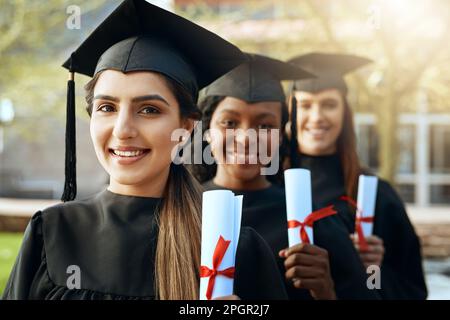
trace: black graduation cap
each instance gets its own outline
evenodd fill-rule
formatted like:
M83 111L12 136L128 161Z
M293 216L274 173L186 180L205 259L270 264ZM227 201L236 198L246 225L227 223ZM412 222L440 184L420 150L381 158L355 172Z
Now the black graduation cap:
M285 102L285 96L280 80L289 80L309 78L314 77L312 74L297 66L275 59L261 55L247 53L248 61L240 65L231 71L221 77L205 88L203 96L228 96L237 98L251 103L265 101L276 101Z
M348 73L373 61L359 56L347 54L332 54L315 52L291 58L288 62L294 64L314 73L317 77L313 79L304 79L306 80L297 79L293 82L290 88L291 96L291 124L290 129L291 133L290 148L291 167L296 168L299 162L297 134L297 102L293 91L305 91L315 93L327 89L336 89L340 90L344 97L347 93L347 87L344 76Z
M372 62L372 60L359 56L347 54L332 54L315 52L291 58L288 62L299 66L315 74L318 78L305 80L297 79L295 80L291 89L310 92L316 92L327 89L334 88L339 90L345 95L347 92L347 87L344 78L346 74L360 67Z
M66 179L62 201L74 200L76 193L75 120L74 72L93 77L97 73L106 69L112 69L124 72L139 71L151 71L158 72L176 81L192 95L193 99L197 99L199 90L246 60L245 55L236 47L215 34L177 15L151 4L144 0L125 0L104 20L72 54L62 66L70 71L70 78L68 84L66 130Z

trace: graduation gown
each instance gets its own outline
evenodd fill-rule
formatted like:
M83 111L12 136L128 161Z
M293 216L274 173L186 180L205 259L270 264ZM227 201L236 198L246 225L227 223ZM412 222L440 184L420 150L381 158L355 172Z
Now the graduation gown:
M155 219L161 199L120 195L105 190L86 200L68 202L37 212L32 218L25 232L22 245L3 295L3 299L40 299L61 300L65 299L86 300L113 300L154 299L156 295L154 285L154 264L158 230ZM234 292L243 299L285 299L286 295L282 280L278 273L275 260L271 256L270 249L261 237L251 228L242 228L237 250ZM69 289L66 282L72 273L68 273L68 266L78 266L80 271L80 289Z
M366 283L367 275L356 251L349 237L346 227L338 216L330 216L315 222L313 227L314 243L327 250L329 255L331 274L334 282L337 299L379 299L378 295L372 290L367 289ZM286 203L284 189L276 185L272 185L264 189L252 191L232 190L235 194L244 195L242 219L242 225L254 228L269 244L276 259L280 273L284 279L286 270L284 266L285 259L279 257L278 252L288 246ZM306 300L313 299L308 290L295 288L290 282L284 281L290 300ZM225 189L210 180L202 185L207 190Z
M383 299L425 299L428 295L423 271L420 241L408 217L403 203L400 198L390 184L383 180L379 179L377 192L373 233L384 240L385 253L381 268L381 289L377 290ZM300 155L300 167L311 170L313 197L314 201L323 205L334 204L340 216L347 227L349 233L355 233L355 211L344 201L338 199L346 194L341 164L338 155L322 156L314 156Z

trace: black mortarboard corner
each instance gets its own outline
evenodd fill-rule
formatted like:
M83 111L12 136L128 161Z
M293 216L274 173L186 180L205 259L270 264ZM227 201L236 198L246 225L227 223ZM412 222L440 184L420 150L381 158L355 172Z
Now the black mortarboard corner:
M294 81L291 89L315 93L327 89L339 89L345 97L347 91L347 87L344 78L345 75L354 70L372 62L372 60L360 56L345 54L311 53L299 56L293 58L287 61L313 73L317 76L315 79L305 79L307 80L297 79Z
M151 71L160 73L174 80L190 93L196 101L199 90L245 61L246 57L238 48L211 32L184 18L149 3L144 0L125 0L103 21L73 53L63 65L72 74L68 84L67 107L66 140L66 179L62 201L69 201L74 199L76 195L75 103L73 74L76 72L92 77L98 72L108 69L118 70L123 72L142 71Z
M315 77L314 75L297 66L275 59L265 56L247 53L248 61L240 65L228 73L218 79L204 89L203 97L212 96L228 96L237 98L245 101L251 103L266 101L276 101L285 102L286 98L280 82L283 80L289 80L309 78Z
M372 60L360 56L345 54L330 54L316 52L294 57L288 61L293 64L301 67L315 74L317 77L313 79L297 79L293 81L290 87L291 99L291 136L290 145L291 167L296 168L298 164L297 118L297 102L295 96L295 91L305 91L315 93L328 89L338 89L345 98L348 89L344 77L348 73L356 69L372 62Z

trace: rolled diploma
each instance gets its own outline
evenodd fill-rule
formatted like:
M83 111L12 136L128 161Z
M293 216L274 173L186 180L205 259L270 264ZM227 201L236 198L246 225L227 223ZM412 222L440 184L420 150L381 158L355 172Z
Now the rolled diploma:
M242 198L235 197L231 191L227 190L215 190L203 192L202 211L202 230L201 253L201 265L213 269L212 260L215 247L221 235L227 241L231 240L223 259L221 263L218 267L218 270L223 270L235 266L235 256L239 235L240 228L236 230L238 222L240 227L240 217L236 217L236 213L239 203L242 208ZM233 293L233 288L234 280L218 274L216 278L212 298L230 295ZM209 281L209 277L200 278L200 300L206 300L206 293Z
M376 200L378 179L377 177L373 176L360 175L359 178L358 191L357 202L358 208L362 217L374 216ZM372 235L373 229L373 223L361 222L363 232L365 237Z
M284 171L287 217L288 220L296 220L303 222L308 215L312 212L311 187L311 175L309 170L295 168L297 169L289 169ZM288 229L288 238L290 247L302 242L300 236L300 227ZM313 232L312 228L306 226L306 231L310 240L311 244L313 244Z

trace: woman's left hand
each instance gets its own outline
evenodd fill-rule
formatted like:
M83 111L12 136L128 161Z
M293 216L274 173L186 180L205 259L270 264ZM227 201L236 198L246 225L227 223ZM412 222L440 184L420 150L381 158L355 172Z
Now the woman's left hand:
M384 256L385 250L382 239L374 235L369 236L365 238L367 243L367 250L363 251L361 250L357 236L351 234L351 239L352 239L355 247L359 253L361 259L363 263L366 268L371 265L376 265L380 267L382 263Z

